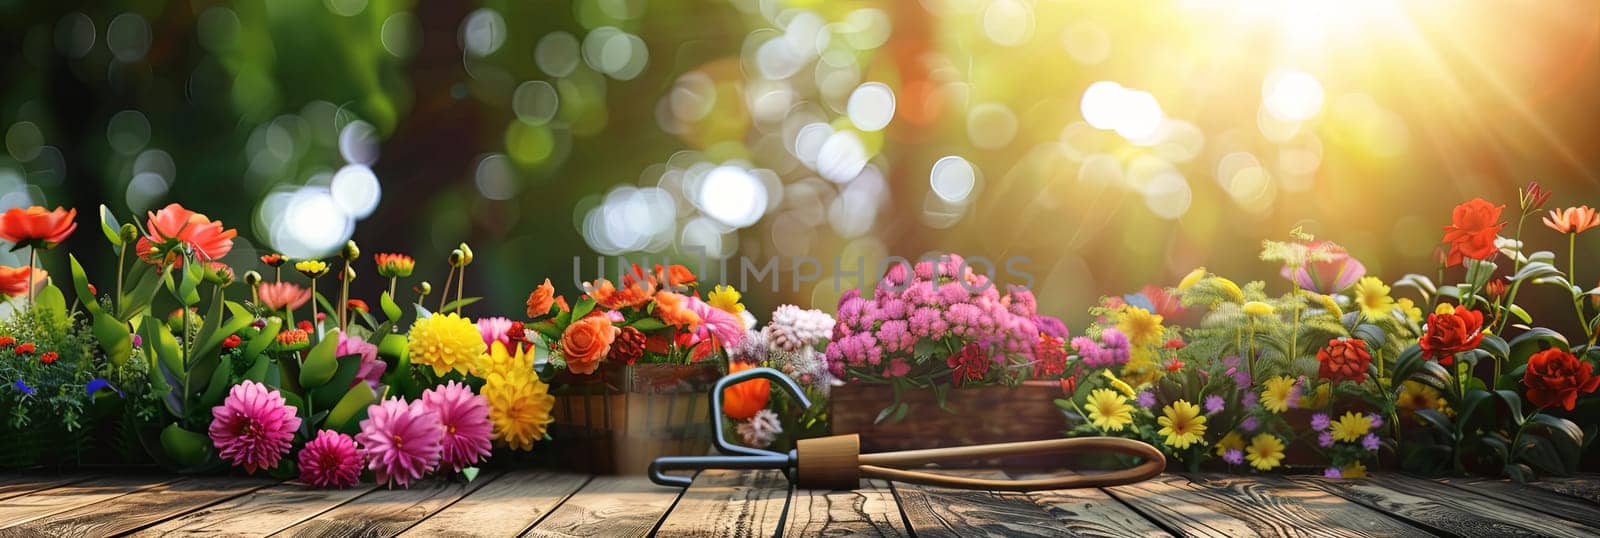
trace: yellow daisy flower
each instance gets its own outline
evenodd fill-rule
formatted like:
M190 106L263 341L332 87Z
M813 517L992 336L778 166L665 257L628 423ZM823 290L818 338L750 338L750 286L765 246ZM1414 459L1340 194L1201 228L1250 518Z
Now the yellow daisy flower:
M1389 295L1391 288L1378 278L1369 276L1360 279L1354 287L1356 302L1365 318L1369 320L1376 320L1386 316L1392 316L1395 302Z
M1215 450L1215 454L1220 457L1224 455L1229 450L1244 450L1245 446L1245 442L1243 438L1236 430L1225 435L1216 445Z
M513 349L508 349L504 343L496 341L491 344L489 353L481 356L472 369L473 375L486 379L491 374L508 374L516 372L533 372L533 366L531 349L525 348L520 344L514 344Z
M1261 394L1261 404L1266 410L1276 413L1282 413L1288 409L1288 401L1292 393L1296 380L1286 376L1276 376L1265 381Z
M1155 382L1165 375L1165 369L1151 359L1149 351L1136 351L1122 369L1121 374L1126 380L1125 385L1138 386Z
M1336 421L1332 423L1332 434L1335 439L1342 442L1357 442L1370 431L1372 424L1371 417L1365 414L1359 414L1352 412L1347 412Z
M1264 433L1255 436L1246 450L1246 460L1256 469L1266 471L1278 467L1285 456L1285 445L1280 439L1273 435Z
M1125 306L1121 311L1117 328L1128 337L1133 347L1144 347L1161 343L1164 335L1163 316L1154 314L1143 308L1132 306Z
M711 306L729 313L737 315L745 310L745 306L740 302L742 295L738 290L731 286L718 284L706 296L706 303Z
M530 451L534 442L544 438L549 424L553 422L552 411L555 399L548 391L548 386L529 370L525 372L491 373L480 393L488 400L493 439L514 450Z
M1408 380L1403 382L1402 390L1397 400L1397 404L1400 408L1414 411L1418 410L1435 408L1439 398L1438 392L1433 388L1414 380Z
M1340 469L1342 478L1368 478L1367 469L1361 461L1356 461Z
M1120 431L1132 422L1131 414L1132 406L1128 404L1126 398L1109 389L1094 389L1086 400L1088 417L1095 426L1105 431Z
M324 262L319 260L302 260L294 264L294 267L297 271L310 278L318 278L325 275L329 269L328 265Z
M1116 374L1113 373L1108 369L1102 371L1102 375L1110 382L1111 386L1128 398L1132 398L1136 397L1136 393L1133 388L1129 384L1118 378Z
M1413 323L1421 323L1423 319L1422 310L1416 305L1412 299L1408 298L1401 298L1396 301L1396 305L1402 313L1403 317Z
M1184 400L1179 400L1163 408L1164 416L1158 418L1158 422L1162 427L1157 433L1166 436L1165 444L1170 447L1178 449L1186 449L1193 444L1197 443L1204 444L1204 435L1206 431L1207 417L1203 416L1199 407Z
M432 367L435 375L442 376L453 370L465 374L478 360L485 350L484 341L476 325L470 320L453 313L437 314L418 320L412 327L408 337L408 347L412 363Z

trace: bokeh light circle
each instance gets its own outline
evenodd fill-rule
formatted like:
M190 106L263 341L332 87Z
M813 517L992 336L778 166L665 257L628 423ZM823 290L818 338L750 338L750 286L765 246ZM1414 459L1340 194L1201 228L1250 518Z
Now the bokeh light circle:
M366 218L377 208L381 195L381 186L378 179L371 169L366 166L358 164L350 164L339 169L333 176L329 185L330 197L344 215L358 219Z

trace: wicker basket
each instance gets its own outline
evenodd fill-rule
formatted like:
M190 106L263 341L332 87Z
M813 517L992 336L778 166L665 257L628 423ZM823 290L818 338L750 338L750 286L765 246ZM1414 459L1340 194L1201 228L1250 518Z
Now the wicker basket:
M692 364L640 364L602 370L590 375L562 375L555 380L556 403L553 412L555 420L550 430L554 463L564 469L601 474L642 474L655 457L670 455L704 455L710 450L711 437L709 389L724 372L715 360Z

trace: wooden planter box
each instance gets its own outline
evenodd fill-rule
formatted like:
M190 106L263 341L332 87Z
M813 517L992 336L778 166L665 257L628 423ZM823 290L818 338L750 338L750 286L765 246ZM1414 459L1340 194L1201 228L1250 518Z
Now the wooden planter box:
M716 360L693 364L641 364L605 369L589 375L564 374L555 380L553 389L556 399L550 431L554 464L562 469L603 474L644 474L652 459L669 455L705 455L711 448L711 435L709 390L723 372Z
M911 406L901 421L874 423L879 413L894 402L894 391L890 385L857 383L833 387L829 400L832 433L860 433L862 453L964 446L993 443L1061 438L1067 428L1065 417L1052 402L1060 393L1059 383L1052 381L1028 381L1017 387L987 386L950 388L946 400L947 411L940 408L931 390L904 390L900 399ZM1065 464L1057 458L1009 458L1004 463L1009 466L1061 467ZM995 467L996 461L973 461L972 466Z

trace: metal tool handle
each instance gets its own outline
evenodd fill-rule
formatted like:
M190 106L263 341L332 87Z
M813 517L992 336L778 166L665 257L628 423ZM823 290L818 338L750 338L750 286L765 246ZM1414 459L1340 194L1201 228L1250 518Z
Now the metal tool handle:
M805 396L800 386L787 376L772 368L758 367L730 374L718 380L711 390L710 420L712 424L713 445L725 456L678 456L660 457L653 461L648 469L649 479L660 485L686 487L692 483L693 476L668 475L665 471L716 469L770 469L787 471L795 467L795 455L793 451L787 454L729 443L726 439L722 414L723 392L729 386L760 377L775 381L804 409L809 409L812 404Z

